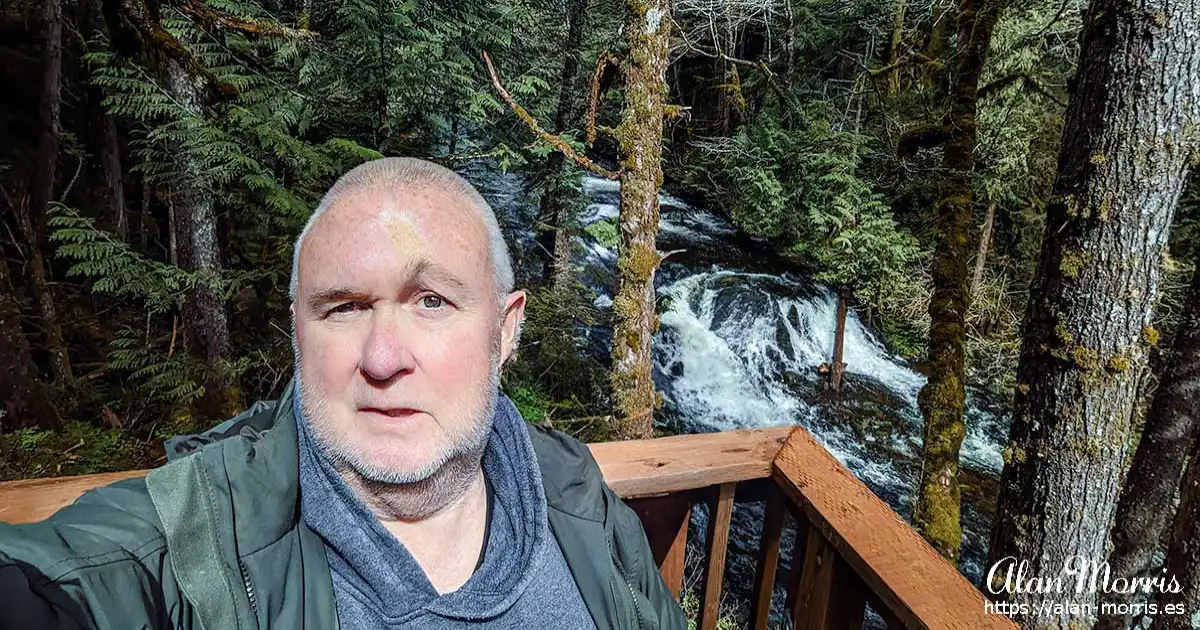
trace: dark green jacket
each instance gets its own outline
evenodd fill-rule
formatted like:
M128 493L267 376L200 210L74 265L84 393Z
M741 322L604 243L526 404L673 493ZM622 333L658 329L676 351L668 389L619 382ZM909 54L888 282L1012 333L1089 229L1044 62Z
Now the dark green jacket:
M194 451L142 477L90 491L40 524L0 525L0 628L57 629L203 628L207 630L274 628L290 630L337 628L335 601L323 542L300 521L298 496L298 447L289 386L279 404L261 405L203 435L181 443ZM681 610L659 576L638 516L609 489L587 447L563 434L528 425L545 484L550 525L598 629L683 629L686 624Z

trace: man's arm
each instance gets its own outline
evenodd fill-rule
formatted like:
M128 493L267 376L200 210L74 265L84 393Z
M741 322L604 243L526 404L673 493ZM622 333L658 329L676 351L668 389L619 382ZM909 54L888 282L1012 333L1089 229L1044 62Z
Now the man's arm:
M0 524L0 629L35 629L166 628L183 617L183 598L179 596L166 555L166 542L142 478L123 481L85 493L76 503L61 510L44 522L19 525Z

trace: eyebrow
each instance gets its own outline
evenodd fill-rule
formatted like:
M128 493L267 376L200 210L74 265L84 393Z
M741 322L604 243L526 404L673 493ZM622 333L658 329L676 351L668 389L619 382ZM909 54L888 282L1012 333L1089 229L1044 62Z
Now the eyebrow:
M365 292L361 290L348 287L333 287L318 292L314 294L308 299L307 304L310 312L317 312L325 305L336 302L353 301L360 301L369 299L369 295Z
M317 312L324 306L335 302L354 301L366 301L371 299L370 294L365 290L344 286L336 286L316 292L306 301L310 312ZM415 278L424 277L446 285L457 291L465 291L466 283L453 273L441 266L427 259L423 258L411 266L411 271L407 272L407 278Z
M457 290L464 290L466 287L466 283L457 276L445 268L433 262L426 258L422 258L414 265L410 274L411 277L419 277L424 276L449 286Z

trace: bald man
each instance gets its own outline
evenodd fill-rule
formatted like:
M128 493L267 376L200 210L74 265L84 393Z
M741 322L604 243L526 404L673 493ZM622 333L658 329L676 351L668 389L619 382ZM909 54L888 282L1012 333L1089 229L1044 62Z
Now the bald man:
M639 520L608 488L586 447L563 434L528 425L499 388L500 369L517 348L527 295L513 289L512 263L492 209L468 183L448 169L416 159L389 158L366 163L343 176L326 194L296 242L291 287L295 376L278 402L259 404L207 433L168 441L169 463L144 477L93 490L43 523L0 527L0 628L326 628L683 629L687 622L659 576Z

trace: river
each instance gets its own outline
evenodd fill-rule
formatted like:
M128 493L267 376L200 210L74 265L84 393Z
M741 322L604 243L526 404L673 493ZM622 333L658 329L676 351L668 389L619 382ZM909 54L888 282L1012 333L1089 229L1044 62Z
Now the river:
M926 378L888 351L885 341L852 310L847 317L845 346L846 382L841 395L834 399L818 381L817 366L831 358L835 331L835 295L829 288L806 277L788 273L763 243L741 233L717 212L662 193L659 251L672 252L656 276L661 326L654 339L654 379L664 394L663 420L687 433L794 424L803 425L836 457L902 516L909 520L921 463L922 421L915 399ZM981 391L968 391L967 437L962 449L964 548L960 570L978 586L1002 460L1000 452L1007 435L1007 411ZM722 611L744 617L761 519L760 505L737 506L726 580L731 596ZM471 176L497 210L519 252L532 247L532 206L524 197L523 181L512 175L481 177ZM597 293L596 306L608 308L615 288L616 252L584 234L577 241L579 276ZM617 217L618 183L586 175L581 186L589 204L579 219L585 225ZM704 534L705 508L695 509L690 538L698 548ZM608 348L609 330L584 330L598 354ZM698 578L698 562L692 561L689 582ZM792 543L784 536L785 563Z

